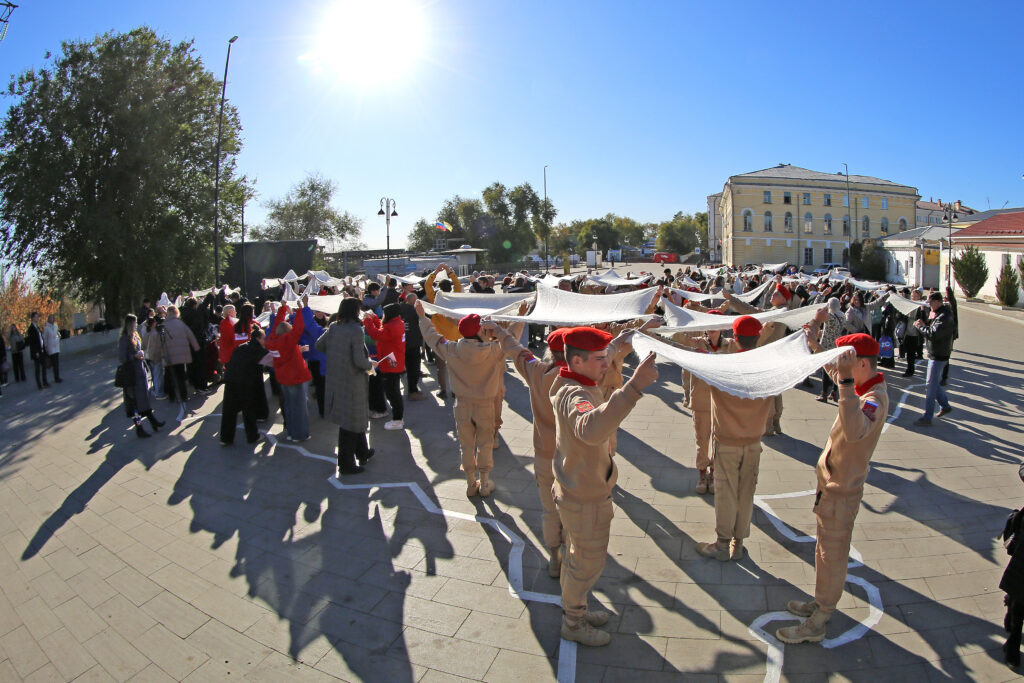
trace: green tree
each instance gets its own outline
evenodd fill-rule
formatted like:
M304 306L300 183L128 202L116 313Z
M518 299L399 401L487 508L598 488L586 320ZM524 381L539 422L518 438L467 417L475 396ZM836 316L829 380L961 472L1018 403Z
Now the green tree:
M265 205L269 211L264 225L254 228L252 238L266 240L285 240L316 239L327 253L357 248L363 221L347 212L338 210L332 205L338 189L336 183L316 173L309 175L288 191L283 199L270 200Z
M988 277L988 270L984 255L975 247L969 246L958 256L952 259L954 277L967 298L974 298L984 285Z
M464 238L465 242L486 250L489 263L508 263L516 261L537 246L538 236L542 240L544 230L557 213L549 199L546 204L527 182L510 189L498 181L483 189L480 199L467 199L457 195L445 201L438 214L438 219L446 221L454 227L451 236Z
M424 252L434 248L437 239L448 234L437 229L435 222L430 222L425 219L421 218L417 220L408 234L406 247L409 252Z
M13 76L7 94L15 99L3 120L0 135L0 253L15 265L34 268L47 289L105 303L108 319L114 320L147 295L213 283L213 198L217 120L221 84L194 53L191 41L172 44L145 27L125 33L109 33L87 41L65 41L58 56L47 55L47 65ZM222 192L229 196L243 180L236 177L236 158L240 148L240 127L235 107L225 104L220 178ZM223 236L238 228L238 207L221 204Z
M873 244L862 247L858 268L860 277L871 280L883 282L886 280L887 270L887 260L883 249L877 247Z
M1020 280L1016 271L1011 263L1005 263L1002 267L999 277L996 282L996 295L1001 304L1005 306L1012 307L1018 303L1019 299Z
M699 239L706 245L707 231L707 213L693 215L681 212L677 212L671 220L661 223L658 227L656 245L659 251L667 251L682 254L687 254L694 251Z

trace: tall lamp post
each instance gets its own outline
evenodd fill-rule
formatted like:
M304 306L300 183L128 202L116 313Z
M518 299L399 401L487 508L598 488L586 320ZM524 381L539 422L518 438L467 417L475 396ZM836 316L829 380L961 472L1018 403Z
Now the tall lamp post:
M850 190L850 181L849 177L848 166L846 162L844 162L845 175L847 190L847 205L848 210L853 209L854 213L853 221L850 226L850 234L845 236L852 238L856 233L856 221L855 212L856 208ZM847 239L847 244L846 249L847 255L849 255L851 239ZM844 266L847 265L844 258Z
M947 248L947 271L946 275L947 287L951 287L952 273L952 222L959 219L953 204L946 204L944 208L944 212L943 216L948 225Z
M219 173L221 150L223 115L228 69L232 44L238 39L237 34L229 39L225 67L219 113L215 163L215 197L214 230L214 252L215 262L214 285L219 285Z
M548 165L543 166L544 178L544 201L542 219L544 222L545 229L544 238L545 260L545 272L547 273L549 267L548 260L548 239L549 227L547 223L547 203L546 180L546 171Z
M391 275L390 266L390 218L398 216L395 207L395 200L385 197L380 200L380 209L377 216L384 216L386 221L386 264L387 274Z

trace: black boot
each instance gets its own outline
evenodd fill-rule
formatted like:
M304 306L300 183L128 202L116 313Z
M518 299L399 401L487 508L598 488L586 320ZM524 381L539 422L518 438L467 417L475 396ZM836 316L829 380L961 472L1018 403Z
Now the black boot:
M165 426L165 422L158 421L154 414L152 410L148 410L144 415L149 420L152 427L155 432L159 431L159 428Z
M151 435L147 432L146 432L142 423L141 419L135 422L135 430L138 438L149 438Z
M1002 648L1004 653L1005 662L1014 668L1019 667L1020 663L1020 640L1011 636L1003 646Z

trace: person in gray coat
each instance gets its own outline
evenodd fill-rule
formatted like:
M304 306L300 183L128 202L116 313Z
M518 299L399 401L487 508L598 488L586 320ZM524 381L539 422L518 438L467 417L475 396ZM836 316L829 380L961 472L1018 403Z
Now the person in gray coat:
M137 331L137 317L129 313L125 319L121 334L118 341L118 362L125 367L127 386L123 387L123 399L126 415L134 422L136 433L139 438L149 437L142 424L142 417L148 418L154 431L158 431L165 423L158 421L151 408L147 373L141 339Z
M166 368L165 372L164 387L170 401L182 404L182 409L187 400L186 375L186 365L192 362L192 351L198 351L200 346L191 329L180 319L177 307L172 305L167 307L167 317L164 324L163 345L163 361Z
M373 456L374 450L368 448L366 436L369 423L369 375L374 369L364 342L364 332L360 319L361 304L358 298L345 298L340 304L338 318L315 343L315 348L326 356L325 395L325 418L339 425L338 450L338 474L356 474L364 471L361 465Z

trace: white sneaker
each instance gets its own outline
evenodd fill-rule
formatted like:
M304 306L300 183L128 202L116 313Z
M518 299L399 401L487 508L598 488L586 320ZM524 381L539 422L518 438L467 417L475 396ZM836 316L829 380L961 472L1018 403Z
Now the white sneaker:
M384 423L384 430L404 430L404 420L392 420Z
M386 417L388 413L384 412L370 411L368 416L372 419L377 419L381 418Z

